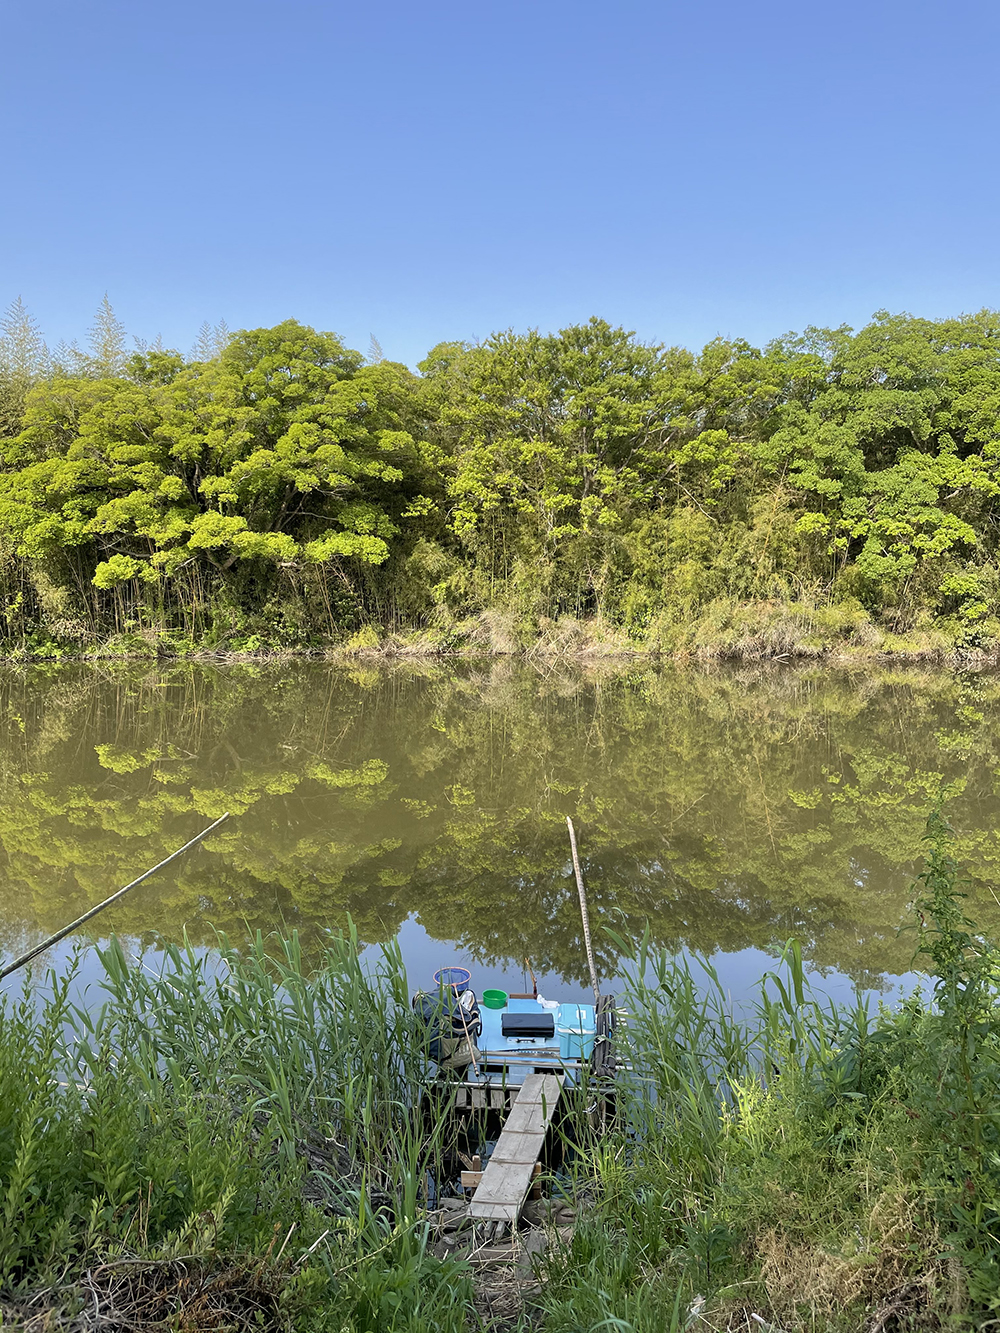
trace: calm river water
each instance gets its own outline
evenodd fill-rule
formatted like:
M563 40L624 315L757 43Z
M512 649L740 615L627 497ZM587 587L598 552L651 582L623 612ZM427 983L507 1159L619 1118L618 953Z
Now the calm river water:
M927 810L944 783L958 854L970 877L970 907L984 925L1000 931L1000 905L991 887L1000 877L1000 677L910 670L797 668L727 671L612 665L593 667L496 661L341 666L317 662L8 669L0 676L0 945L8 957L81 913L228 809L236 816L206 846L93 923L96 936L115 930L152 946L184 936L203 946L222 928L237 942L256 930L299 929L307 948L351 916L365 942L400 937L416 984L440 963L471 957L481 986L503 975L519 984L525 958L548 986L580 987L585 965L565 825L568 812L577 821L601 970L614 974L617 947L600 925L634 937L647 925L658 943L713 954L735 986L793 934L812 964L865 987L885 986L910 968L915 941L904 927Z

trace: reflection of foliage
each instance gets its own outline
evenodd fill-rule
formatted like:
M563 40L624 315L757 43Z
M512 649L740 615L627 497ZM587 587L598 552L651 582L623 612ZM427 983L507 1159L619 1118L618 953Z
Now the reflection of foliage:
M992 676L813 672L757 675L639 669L540 675L522 665L409 666L361 675L300 661L273 666L126 668L105 676L87 668L7 673L0 682L0 842L6 871L0 902L8 942L24 929L52 930L182 842L197 824L228 809L239 815L172 876L142 886L100 924L102 929L209 940L215 927L236 935L282 923L309 935L353 916L366 939L386 939L413 912L433 936L458 939L483 957L530 959L539 967L579 976L583 956L563 818L577 816L593 917L628 933L649 920L658 941L707 950L770 946L795 933L816 963L846 969L861 979L907 968L914 944L898 935L929 802L949 783L957 852L980 887L979 915L988 919L993 901L981 886L997 877L1000 843L994 811L1000 748L988 721L1000 689ZM602 964L609 971L616 960L605 938Z

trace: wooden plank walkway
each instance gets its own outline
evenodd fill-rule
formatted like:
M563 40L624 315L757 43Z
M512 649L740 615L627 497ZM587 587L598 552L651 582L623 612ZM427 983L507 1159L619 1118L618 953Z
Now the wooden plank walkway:
M562 1092L562 1076L554 1074L532 1074L526 1078L471 1200L469 1215L473 1220L503 1221L512 1225L516 1222L532 1183L535 1165L543 1149L546 1136Z

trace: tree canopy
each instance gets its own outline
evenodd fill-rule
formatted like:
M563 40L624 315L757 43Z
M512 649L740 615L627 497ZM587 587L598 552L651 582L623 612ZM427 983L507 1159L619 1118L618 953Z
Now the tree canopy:
M296 321L234 333L205 325L189 358L155 344L127 354L122 328L105 300L87 349L46 349L34 321L18 301L7 314L0 339L0 552L6 639L21 644L94 642L125 633L211 644L225 640L297 645L410 632L440 643L530 643L550 627L584 620L625 642L670 650L745 644L813 651L839 639L886 645L989 646L1000 640L997 465L1000 411L1000 315L993 311L936 321L880 312L862 330L811 328L758 349L741 340L716 339L698 352L646 343L598 318L553 334L501 332L479 344L441 343L415 371L386 359L374 338L367 357Z

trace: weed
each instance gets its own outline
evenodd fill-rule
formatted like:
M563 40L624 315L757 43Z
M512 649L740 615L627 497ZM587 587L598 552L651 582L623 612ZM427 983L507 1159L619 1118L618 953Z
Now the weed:
M928 820L928 857L917 886L918 943L935 983L932 997L918 991L895 1011L823 1002L807 987L799 947L790 941L777 968L763 979L755 1012L737 1020L709 962L665 957L642 939L627 970L625 1003L632 1074L619 1085L619 1126L579 1168L578 1188L594 1200L586 1227L550 1268L542 1299L552 1328L602 1326L633 1330L671 1326L677 1308L699 1328L751 1327L749 1320L790 1329L976 1328L1000 1309L1000 1050L996 1016L997 953L963 914L958 869L948 852L950 829L937 811Z
M93 1300L110 1301L125 1328L140 1305L156 1306L164 1264L193 1263L203 1275L225 1266L231 1325L259 1295L269 1328L304 1308L296 1293L321 1291L332 1323L310 1312L315 1329L393 1330L460 1327L471 1294L464 1268L431 1257L419 1203L421 1186L441 1147L443 1119L429 1125L418 1117L415 1097L428 1069L421 1034L413 1020L401 958L391 945L369 971L362 966L356 934L331 937L320 969L306 977L296 936L277 944L260 938L242 955L223 939L215 955L167 945L158 971L128 958L115 938L102 950L104 1003L92 1011L69 1003L74 968L50 980L43 1004L27 982L19 998L0 1001L0 1284L9 1297L48 1287L53 1300L67 1300L67 1277L129 1264L130 1284L109 1278ZM261 1263L272 1265L271 1295L232 1276Z
M161 1309L167 1274L188 1303L172 1307L180 1328L196 1308L308 1333L460 1333L474 1316L469 1268L430 1254L423 1183L442 1172L448 1133L445 1111L418 1116L415 1096L428 1068L398 949L389 945L371 969L363 968L356 934L330 937L319 969L307 975L297 939L256 942L241 954L223 938L214 954L168 945L157 972L129 960L115 939L100 952L105 1000L97 1010L74 1008L69 999L73 971L50 979L44 1002L29 987L0 1003L0 1288L12 1321L30 1298L54 1311L90 1301L131 1327L115 1300ZM937 811L928 820L928 859L917 885L917 943L933 977L933 993L918 990L895 1010L823 1001L809 990L798 945L789 941L749 1015L735 1015L711 962L675 958L653 948L648 934L632 949L623 980L628 1023L615 1126L597 1139L582 1124L567 1126L568 1157L580 1224L540 1261L531 1321L549 1333L604 1329L625 1333L775 1325L790 1331L983 1328L1000 1310L1000 1052L997 952L965 915L947 824Z

